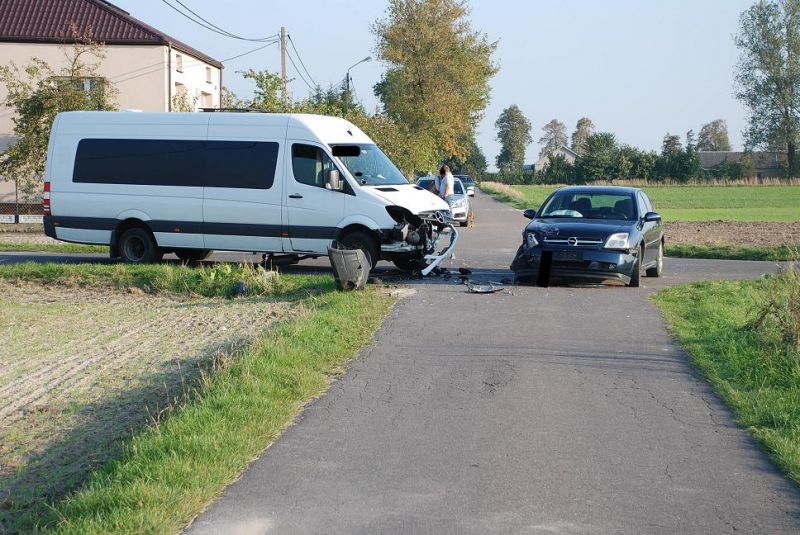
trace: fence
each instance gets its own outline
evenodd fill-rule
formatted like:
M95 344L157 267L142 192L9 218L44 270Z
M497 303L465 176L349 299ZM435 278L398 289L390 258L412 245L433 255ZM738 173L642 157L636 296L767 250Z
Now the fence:
M41 203L15 202L7 202L5 203L0 203L0 223L42 223L43 208Z

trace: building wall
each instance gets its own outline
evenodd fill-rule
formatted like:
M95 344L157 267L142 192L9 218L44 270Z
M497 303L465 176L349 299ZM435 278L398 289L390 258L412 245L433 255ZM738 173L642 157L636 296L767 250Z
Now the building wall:
M160 45L109 45L104 48L106 54L98 69L98 74L113 84L117 91L116 102L119 109L133 109L152 112L169 111L171 98L179 88L185 89L190 97L197 97L196 108L220 106L220 70L182 52L172 49L172 77L168 73L168 64L169 47ZM0 42L0 63L7 65L13 62L23 69L34 56L45 61L57 72L67 66L65 52L69 52L70 45ZM0 153L14 142L13 131L13 111L0 105ZM13 201L14 187L0 178L0 202ZM4 101L7 94L6 87L0 83L0 102Z

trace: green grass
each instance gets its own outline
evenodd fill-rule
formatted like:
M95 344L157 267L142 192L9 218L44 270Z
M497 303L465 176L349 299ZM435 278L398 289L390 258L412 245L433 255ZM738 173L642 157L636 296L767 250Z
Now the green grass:
M162 263L140 265L120 264L75 264L27 262L2 266L0 270L0 278L11 280L26 280L46 284L56 283L74 285L82 287L97 287L121 290L136 288L149 293L170 293L184 295L218 296L233 297L237 292L237 285L244 284L244 295L281 295L314 287L328 277L286 276L247 264L237 264L219 263L209 266L194 267Z
M18 242L0 242L0 252L48 252L69 254L82 253L103 253L108 254L109 250L109 246L76 244L72 243L60 243L56 244L50 243Z
M284 321L262 333L257 342L229 358L218 362L187 395L189 400L173 407L154 424L125 443L122 456L91 476L89 482L71 496L52 505L49 513L34 524L14 526L20 532L39 530L73 534L140 533L175 533L185 526L187 522L242 473L249 463L266 448L301 411L304 403L324 392L332 376L342 372L343 366L369 341L395 300L373 291L337 293L331 276L281 276L281 286L272 289L274 294L302 296L303 315ZM0 277L45 285L60 283L90 285L102 288L124 288L129 285L153 291L202 294L204 286L188 272L202 269L179 266L77 265L20 264L0 267Z
M665 254L672 257L735 260L776 261L791 261L797 259L800 254L798 247L783 246L767 247L748 247L728 245L695 245L683 244L673 245L667 244Z
M760 308L772 299L785 301L798 294L796 277L773 277L757 281L726 282L705 282L664 290L653 298L666 318L673 333L690 354L692 362L709 381L734 411L739 425L748 429L793 480L800 483L800 349L786 341L772 325L759 329L752 326Z
M694 221L717 220L744 221L766 221L787 222L800 221L800 186L647 186L641 188L648 194L657 210L666 221ZM482 184L481 189L518 208L538 208L549 193L555 190L558 186L511 186L519 195L515 195L504 188Z

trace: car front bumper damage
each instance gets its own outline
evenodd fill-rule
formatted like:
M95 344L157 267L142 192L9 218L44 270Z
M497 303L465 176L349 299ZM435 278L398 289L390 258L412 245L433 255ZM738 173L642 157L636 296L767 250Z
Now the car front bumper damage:
M613 280L629 283L637 259L635 255L625 251L600 249L575 248L545 248L541 246L529 248L525 244L519 248L510 268L514 273L516 282L524 284L533 284L537 282L543 265L549 262L549 280L571 280L597 282Z

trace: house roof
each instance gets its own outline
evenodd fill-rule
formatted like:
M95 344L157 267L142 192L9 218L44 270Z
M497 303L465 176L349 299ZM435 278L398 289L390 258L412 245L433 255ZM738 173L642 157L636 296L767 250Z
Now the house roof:
M754 152L748 153L744 152L722 151L698 151L701 169L711 169L727 162L731 163L738 162L745 154L749 154L752 166L757 169L780 169L787 163L787 155L783 152Z
M79 35L90 34L93 40L107 44L122 45L168 45L218 68L223 68L222 63L158 30L133 17L127 12L104 0L0 0L0 41L7 42L63 43L75 41L70 27L74 20Z

